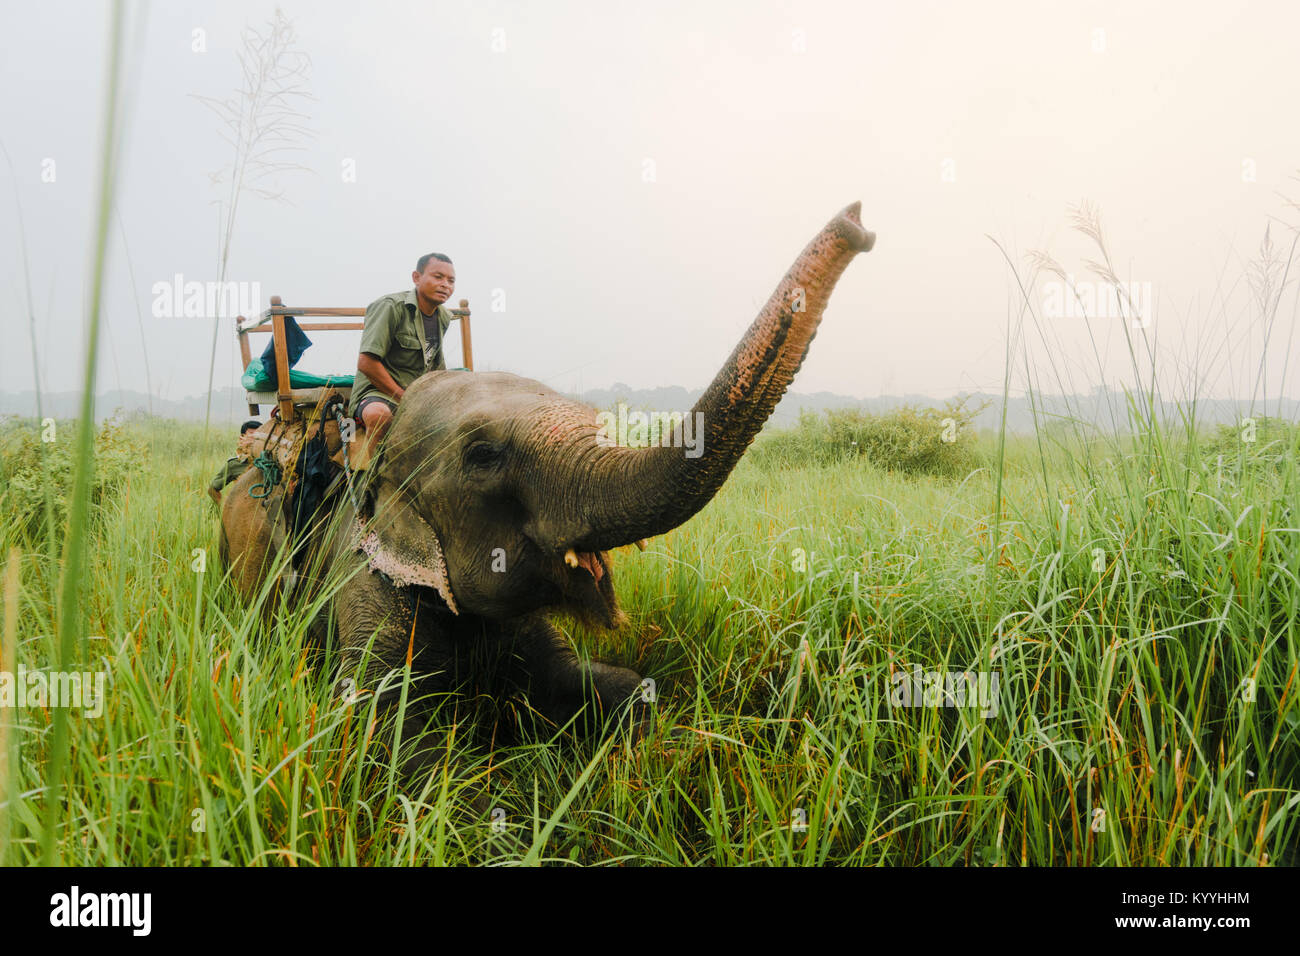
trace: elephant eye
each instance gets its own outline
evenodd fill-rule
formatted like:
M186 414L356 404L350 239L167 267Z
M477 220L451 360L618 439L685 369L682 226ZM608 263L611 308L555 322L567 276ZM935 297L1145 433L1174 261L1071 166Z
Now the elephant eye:
M501 455L501 448L491 441L476 441L467 447L464 453L464 461L469 467L480 468L489 467L499 462Z

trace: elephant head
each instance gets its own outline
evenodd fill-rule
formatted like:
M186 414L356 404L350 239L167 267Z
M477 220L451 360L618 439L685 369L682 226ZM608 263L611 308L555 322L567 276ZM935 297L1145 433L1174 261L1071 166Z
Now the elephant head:
M717 492L777 404L804 360L837 279L857 253L871 249L875 236L862 227L856 202L832 219L802 251L680 429L701 423L693 445L680 433L654 447L632 448L602 440L595 410L532 380L505 373L433 372L409 387L394 417L370 485L374 508L360 541L373 569L383 571L395 584L434 587L452 611L502 620L546 608L566 611L611 628L622 621L606 551L672 530L702 509Z

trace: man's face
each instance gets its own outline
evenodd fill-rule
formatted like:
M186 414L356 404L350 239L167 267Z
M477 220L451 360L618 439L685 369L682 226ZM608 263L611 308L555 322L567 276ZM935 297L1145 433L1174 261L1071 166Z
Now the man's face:
M455 271L452 264L431 258L426 264L423 272L413 272L412 277L417 289L422 296L438 305L445 303L453 294L455 286Z

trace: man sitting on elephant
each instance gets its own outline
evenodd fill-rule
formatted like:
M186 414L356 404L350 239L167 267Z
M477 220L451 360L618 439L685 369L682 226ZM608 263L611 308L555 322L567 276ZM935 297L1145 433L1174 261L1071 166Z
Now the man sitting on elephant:
M352 391L351 414L360 418L366 428L369 452L376 450L407 387L425 372L446 367L443 352L443 338L452 316L444 305L455 289L455 270L450 258L440 253L429 253L419 258L413 275L414 289L382 296L367 307L356 375Z

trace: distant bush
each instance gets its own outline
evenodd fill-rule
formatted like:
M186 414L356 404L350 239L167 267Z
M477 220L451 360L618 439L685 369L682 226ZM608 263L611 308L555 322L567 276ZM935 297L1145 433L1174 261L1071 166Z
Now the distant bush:
M60 535L68 512L67 505L73 482L75 437L78 426L76 422L59 422L54 425L54 441L42 441L43 429L34 421L11 418L0 427L0 512L34 543L44 539L47 495L52 505L54 525ZM119 421L109 419L100 426L94 438L94 476L90 491L91 505L102 505L115 495L131 474L143 468L147 450Z
M948 402L943 408L920 408L905 406L877 416L857 409L831 410L821 414L803 411L796 427L765 435L750 453L761 466L794 467L810 464L831 464L859 457L884 470L952 478L963 477L980 465L974 449L975 433L971 423L982 409L966 409L966 399Z
M1267 416L1257 416L1232 425L1219 425L1211 438L1200 447L1208 469L1217 469L1221 455L1223 466L1235 472L1239 467L1243 470L1277 467L1295 454L1300 444L1300 423Z

